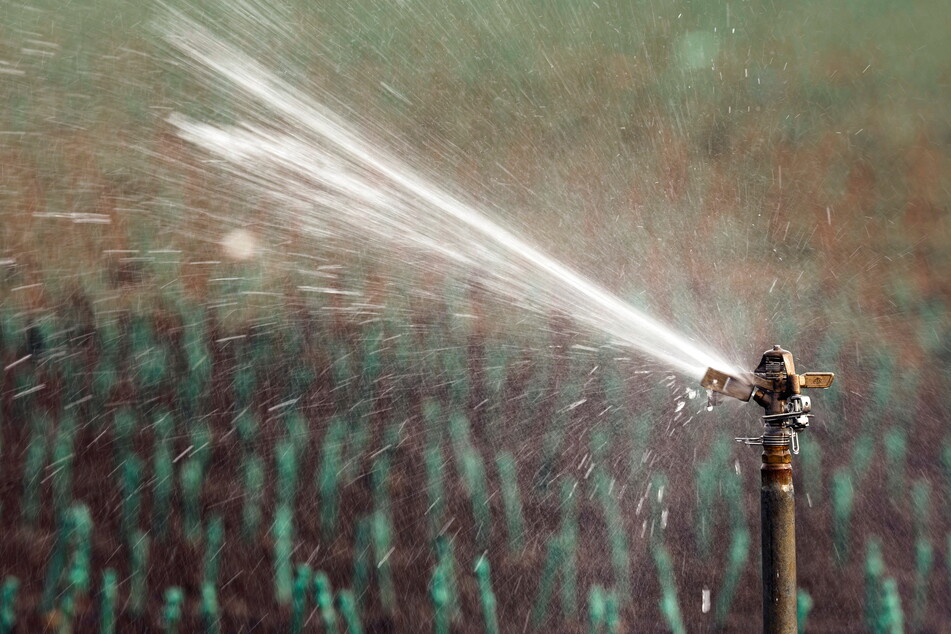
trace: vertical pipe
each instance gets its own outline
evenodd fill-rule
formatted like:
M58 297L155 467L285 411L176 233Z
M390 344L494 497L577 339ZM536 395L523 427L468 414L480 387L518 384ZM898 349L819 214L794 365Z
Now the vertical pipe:
M763 598L763 634L795 634L797 630L796 597L795 512L793 482L788 430L767 426L763 439L763 463L761 469L761 519Z

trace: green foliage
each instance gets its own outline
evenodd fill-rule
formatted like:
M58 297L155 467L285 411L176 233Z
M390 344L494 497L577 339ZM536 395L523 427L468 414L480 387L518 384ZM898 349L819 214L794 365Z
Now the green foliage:
M144 614L147 603L147 577L149 561L149 550L150 540L146 533L137 530L131 541L131 574L128 607L130 613L136 617L140 617Z
M920 540L926 538L929 532L931 513L931 485L929 481L924 479L919 479L914 482L911 493L913 529L916 539Z
M274 542L274 569L275 599L279 605L287 605L291 603L293 592L293 571L291 561L291 557L293 550L294 529L293 522L293 512L288 506L283 505L276 508L272 531Z
M676 590L673 567L668 550L661 541L656 541L651 547L652 553L660 583L662 595L660 601L660 608L670 630L674 634L686 634L685 628Z
M436 567L433 584L435 583L437 576L445 599L443 614L447 624L459 619L461 614L456 572L456 562L453 541L445 535L439 535L435 541L436 561ZM435 593L435 584L432 589Z
M589 630L590 634L603 634L606 623L606 601L604 591L601 586L596 585L591 587L588 597L588 610Z
M90 573L92 523L88 509L82 504L70 508L60 515L55 540L47 569L40 606L41 612L48 613L54 609L57 598L62 597L67 600L67 618L76 597L85 595L88 588Z
M6 576L0 589L0 634L12 634L16 624L16 604L20 583L19 579L13 576Z
M202 533L201 526L201 497L203 482L203 471L200 459L193 455L184 461L180 471L180 477L183 505L183 532L190 543L196 544L200 541Z
M833 474L831 495L832 499L833 525L833 541L835 560L841 565L847 561L849 556L849 543L851 518L854 502L854 492L851 475L846 469L839 469Z
M750 535L745 526L738 526L734 530L729 551L726 569L714 610L714 622L718 628L723 627L730 610L740 578L745 568L749 557Z
M297 473L298 469L297 450L293 441L287 440L280 443L275 450L277 477L276 486L277 504L293 508L294 504L297 485Z
M698 498L697 507L697 517L694 523L699 551L704 558L710 555L711 542L715 527L714 522L716 507L715 503L721 494L721 482L725 470L729 469L728 462L730 447L726 439L721 438L714 442L708 458L697 465L696 474L696 489Z
M444 485L444 453L440 442L439 444L428 444L425 449L425 465L427 481L427 491L429 518L429 528L431 536L436 536L441 529L446 505Z
M153 454L153 470L152 529L158 539L163 539L167 534L169 518L172 511L171 501L174 489L174 468L172 452L172 438L174 430L174 419L167 413L156 416L155 421L156 434L155 447Z
M609 481L609 477L606 471L600 466L595 469L594 480L595 488L604 516L614 576L614 587L618 593L625 598L629 596L629 588L631 573L627 532L618 500L613 494L613 480Z
M306 618L308 607L308 600L310 596L310 588L312 577L312 571L309 565L301 564L297 567L292 596L292 614L290 630L291 634L300 634L303 628L304 622Z
M913 592L913 605L910 630L916 632L921 630L927 610L929 582L934 562L934 554L931 542L926 537L922 536L916 541L915 550L915 568Z
M499 629L498 620L496 612L496 599L491 584L489 565L487 558L481 556L477 561L475 567L479 591L480 601L482 609L484 625L484 631L488 634L499 634Z
M875 439L871 433L865 433L858 437L853 447L850 467L854 483L861 484L867 475L875 452Z
M563 614L569 618L575 617L577 610L577 560L578 518L576 490L579 484L572 478L566 478L562 484L561 502L562 506L562 523L560 532L562 564L561 562L562 573L561 594Z
M134 532L138 530L140 514L142 481L142 462L136 455L129 453L123 462L122 477L122 492L123 496L122 507L122 533L126 540L130 540Z
M328 577L323 571L318 571L314 578L315 603L319 612L319 618L325 633L326 634L334 634L338 631L337 622L337 616L334 607L332 586Z
M43 474L46 458L47 441L43 431L48 423L43 419L33 419L30 439L26 452L25 464L23 474L23 494L21 504L21 511L24 522L32 527L37 521L40 509L40 498Z
M210 520L207 525L204 547L204 566L203 583L210 583L213 587L217 586L218 578L219 564L225 536L224 521L221 516L213 516Z
M895 501L906 499L906 470L907 436L906 432L903 428L895 426L888 429L884 438L884 447L886 463L887 482L890 498Z
M363 634L363 630L359 616L357 606L352 593L346 590L341 590L338 596L338 603L340 614L346 629L346 634Z
M317 486L320 499L320 524L322 533L326 538L332 535L338 521L339 505L339 479L343 468L342 461L342 451L347 432L347 428L344 418L334 417L331 421L322 444L322 453L318 471L318 481Z
M897 581L893 578L889 577L884 580L882 586L883 601L882 610L879 621L879 627L878 631L884 634L901 634L904 630L904 616L897 587Z
M113 420L113 443L115 450L115 458L116 463L121 465L132 452L132 444L137 426L137 422L135 414L129 410L124 408L116 411Z
M488 546L491 536L491 518L484 465L481 454L475 449L469 446L458 449L457 458L460 462L460 468L465 489L469 496L475 523L474 527L477 545L480 550L485 550Z
M374 558L376 562L376 571L379 587L381 604L386 612L390 614L395 613L397 606L397 597L391 569L390 558L395 548L392 544L392 529L389 516L384 510L376 510L371 517L372 538Z
M165 590L165 601L162 613L164 630L165 634L175 634L178 630L179 623L182 615L182 606L184 599L181 588L173 586Z
M518 476L516 463L513 455L509 452L503 451L497 455L496 460L505 515L507 538L509 548L512 553L517 553L521 551L524 545L524 525L522 503L518 487Z
M72 468L74 456L74 440L76 432L76 426L75 419L69 415L65 415L60 421L59 428L53 448L51 467L55 468L52 477L53 499L54 515L60 515L72 501Z
M118 585L116 571L110 568L104 571L102 577L102 586L99 618L100 634L115 634L116 630L116 611L118 596Z
M357 520L355 541L353 553L354 562L353 583L353 590L356 600L360 601L369 588L373 567L373 557L371 539L372 541L372 515L363 517Z
M451 611L451 593L446 568L437 560L430 583L430 596L433 602L434 626L435 634L449 634L452 616Z
M808 617L813 607L814 602L810 594L802 588L798 588L797 593L797 628L798 634L805 634L807 627Z
M201 587L201 606L200 611L205 633L208 634L219 634L221 630L220 627L220 618L219 607L215 585L209 582L204 582Z
M244 483L244 495L242 515L242 537L246 542L255 538L260 530L261 516L261 509L265 480L263 461L256 455L250 454L245 456L243 477Z
M546 617L562 555L561 536L553 535L548 540L546 554L538 587L538 592L531 615L531 621L534 628L539 628Z

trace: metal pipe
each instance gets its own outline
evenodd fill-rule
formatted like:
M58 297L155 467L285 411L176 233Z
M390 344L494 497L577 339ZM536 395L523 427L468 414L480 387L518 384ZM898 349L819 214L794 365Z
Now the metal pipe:
M761 529L763 596L763 633L768 634L795 634L797 630L797 619L796 602L797 596L795 534L795 506L791 459L789 448L790 437L784 429L768 427L764 434L761 473Z

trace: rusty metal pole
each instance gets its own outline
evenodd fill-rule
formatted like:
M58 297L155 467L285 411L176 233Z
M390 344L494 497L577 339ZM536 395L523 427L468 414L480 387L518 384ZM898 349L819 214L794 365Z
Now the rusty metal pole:
M795 634L797 630L797 593L795 539L795 506L790 447L790 436L787 429L767 425L763 438L763 448L761 474L761 523L763 598L763 634Z

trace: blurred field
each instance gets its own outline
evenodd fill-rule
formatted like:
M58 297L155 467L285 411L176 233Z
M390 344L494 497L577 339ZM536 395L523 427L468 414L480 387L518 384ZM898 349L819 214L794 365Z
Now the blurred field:
M600 586L617 598L622 627L642 631L672 623L657 604L674 587L688 632L710 629L718 608L729 631L757 631L759 615L755 451L728 443L753 429L755 412L736 409L705 414L698 398L677 417L677 395L660 373L637 375L643 364L622 351L601 347L599 335L474 296L455 277L395 264L400 254L367 253L351 242L311 243L208 171L205 158L174 138L163 118L173 111L226 122L240 113L227 93L184 74L155 36L153 9L104 0L96 2L0 4L0 295L3 317L2 511L6 532L0 574L22 580L15 611L24 632L40 629L41 614L76 594L76 630L97 631L104 569L118 570L116 613L126 628L162 631L165 588L184 588L183 630L201 630L209 526L223 517L225 543L214 584L224 630L288 628L294 602L276 592L278 530L280 442L298 443L291 516L295 529L286 563L325 570L334 589L350 588L387 553L387 530L359 522L388 515L397 606L387 606L385 575L370 573L358 605L368 631L439 625L431 581L445 550L426 533L437 462L454 528L458 613L447 609L455 632L484 630L474 564L487 549L502 631L538 628L584 632ZM950 381L951 54L946 13L940 3L819 3L431 2L359 2L253 5L295 37L254 42L255 53L299 84L320 86L362 127L436 177L496 210L498 218L632 302L748 366L773 342L795 351L800 369L836 371L836 387L815 397L818 417L798 459L800 584L814 600L808 631L863 631L886 576L894 577L908 631L941 631L948 619L951 449L942 403ZM91 510L87 588L49 572L59 543L66 562L85 542L64 536L73 499ZM574 613L562 568L553 574L550 608L534 621L549 556L567 543L578 556ZM171 466L168 537L154 535L157 457L200 446L208 453L188 452ZM513 456L524 510L524 546L511 546L504 491L505 452ZM263 471L260 530L241 542L249 461ZM266 240L262 258L230 261L218 243L237 226ZM147 584L133 588L136 543L137 530L149 535ZM348 421L344 453L336 457L325 441L336 415ZM320 533L319 520L331 491L342 500L335 531ZM258 413L261 436L241 438L233 421L245 410ZM729 578L731 552L737 595L723 609L715 605ZM876 576L868 546L877 535L888 571ZM316 271L325 284L356 295L307 294ZM123 504L138 490L143 508L137 519L123 520ZM236 10L219 9L208 21L247 26ZM187 500L198 505L198 537L186 535ZM575 510L561 498L565 481L579 483ZM320 485L321 464L347 464ZM714 608L700 612L704 586L712 589ZM630 550L629 575L615 572L624 550ZM157 426L165 411L174 422L164 437ZM660 473L669 480L663 501L656 502ZM481 533L478 512L488 513L491 536ZM138 614L128 602L137 591L145 598ZM287 425L301 419L307 438ZM442 408L426 419L429 400Z

